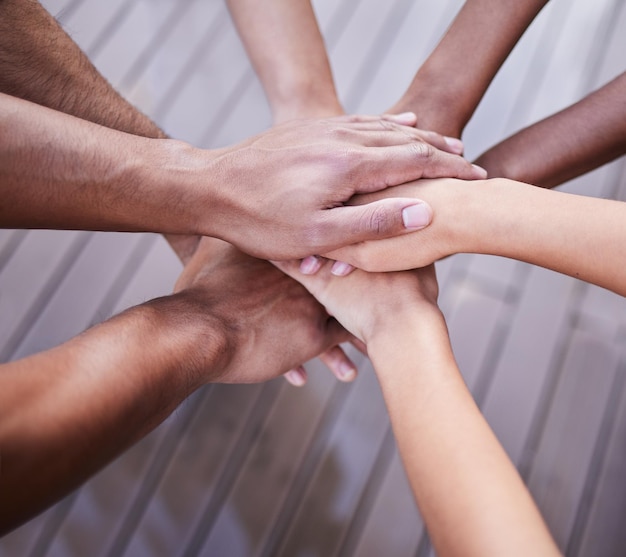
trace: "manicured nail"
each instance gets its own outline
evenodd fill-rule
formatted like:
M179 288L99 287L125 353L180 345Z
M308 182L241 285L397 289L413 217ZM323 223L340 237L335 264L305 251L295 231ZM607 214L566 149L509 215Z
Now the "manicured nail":
M454 152L458 154L463 153L464 147L463 142L459 139L451 137L444 136L444 139L449 148Z
M403 223L406 228L415 230L423 228L429 225L432 217L430 207L424 203L410 206L403 209L402 214Z
M350 273L353 268L350 264L343 262L339 261L335 261L332 266L331 273L336 276L345 276Z
M320 269L321 265L321 261L315 256L308 256L302 260L300 266L300 270L303 274L307 275L311 275L316 273Z
M300 387L305 385L305 380L299 372L295 370L289 370L285 375L287 379L291 384L295 386Z
M487 178L488 174L486 170L478 165L472 164L473 168L477 170L481 175L482 180L483 179Z
M342 362L339 366L339 374L342 381L348 382L353 380L356 376L356 369L352 366L346 362Z

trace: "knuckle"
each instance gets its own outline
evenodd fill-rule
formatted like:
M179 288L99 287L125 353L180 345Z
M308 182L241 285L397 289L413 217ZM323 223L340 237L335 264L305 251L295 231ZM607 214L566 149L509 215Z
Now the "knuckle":
M361 216L360 229L371 233L376 236L383 236L389 231L391 223L389 222L388 214L383 207L372 207Z
M334 152L334 170L343 175L347 174L351 176L357 173L364 163L365 159L365 155L362 149L352 146L338 150Z
M337 125L332 125L328 130L327 135L331 141L338 141L342 142L348 140L352 133L352 131L345 127Z
M423 141L416 141L411 143L411 147L414 153L418 159L424 163L428 163L434 159L436 153L436 149L428 143Z

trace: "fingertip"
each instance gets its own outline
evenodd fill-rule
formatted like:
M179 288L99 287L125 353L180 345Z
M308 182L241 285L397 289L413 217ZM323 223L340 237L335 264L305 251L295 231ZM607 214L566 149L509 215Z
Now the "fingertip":
M403 125L414 127L417 122L417 115L413 112L405 112L397 114L385 114L384 118L394 122L398 124Z
M331 273L335 276L341 277L349 275L354 269L353 265L340 261L335 261L331 268Z
M463 142L459 139L447 136L443 136L445 142L448 147L450 152L461 155L464 151L464 147Z
M345 382L351 382L355 379L357 375L357 371L356 367L352 364L346 361L342 361L339 365L336 376L340 381Z
M477 174L478 179L485 179L489 176L487 170L475 164L472 164L472 168L474 169L476 176Z
M419 202L416 204L405 207L402 211L402 220L406 229L413 230L419 230L424 228L431 223L433 214L430 206L424 202Z
M297 387L301 387L305 385L307 377L305 369L301 365L300 367L290 370L283 375L288 382L292 385Z
M314 256L308 256L301 261L300 266L300 272L305 275L312 275L318 272L322 265L321 261L318 257Z

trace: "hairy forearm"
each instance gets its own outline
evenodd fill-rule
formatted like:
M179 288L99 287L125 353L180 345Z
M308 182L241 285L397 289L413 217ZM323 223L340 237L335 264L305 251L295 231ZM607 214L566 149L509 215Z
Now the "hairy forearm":
M419 507L438 555L444 556L527 555L554 555L559 554L537 509L521 479L476 406L459 373L450 347L444 319L434 305L419 312L419 322L403 327L389 327L374 340L368 343L368 350L379 378L401 455Z
M545 187L554 187L626 154L626 72L577 103L556 114L520 131L492 148L479 157L477 163L487 169L491 177L500 176Z
M0 207L0 226L17 228L56 228L98 230L155 231L178 233L193 233L202 207L194 208L203 194L209 192L212 184L210 166L198 172L198 165L210 164L211 154L172 140L143 138L109 129L47 108L0 93L0 189L2 196ZM204 181L196 187L188 180L195 173ZM205 211L210 209L207 201Z
M164 132L146 116L124 99L96 69L79 47L63 30L51 15L36 0L1 0L0 5L0 92L27 100L119 131L150 138L165 138ZM167 239L183 262L187 261L195 249L199 238L167 235Z
M229 8L252 63L262 83L277 123L295 118L310 117L322 117L341 114L343 110L338 100L324 43L317 24L316 18L309 0L273 0L269 2L259 2L255 0L228 0Z
M418 127L433 130L448 136L459 137L496 73L528 26L548 0L501 1L497 0L467 0L445 35L431 55L418 71L412 83L395 108L415 111L418 115Z
M156 300L132 309L56 348L3 366L0 372L0 534L16 526L69 492L149 432L168 416L176 406L211 376L211 370L219 370L224 364L226 342L218 327L212 325L210 317L202 317L207 308L196 308L184 294ZM202 346L201 358L197 357L197 346Z

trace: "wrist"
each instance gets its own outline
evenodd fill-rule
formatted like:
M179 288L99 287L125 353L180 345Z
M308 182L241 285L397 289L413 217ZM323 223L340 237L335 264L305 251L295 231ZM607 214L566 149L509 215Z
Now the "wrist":
M536 232L536 227L532 225L534 197L528 198L545 191L539 188L505 178L493 178L485 180L469 183L467 193L457 210L459 214L454 223L456 230L455 235L457 244L461 246L458 252L477 253L510 257L516 257L519 251Z
M428 329L432 324L437 323L443 318L441 311L435 301L431 301L422 297L411 303L404 301L401 307L393 308L387 308L384 314L375 320L369 332L364 335L368 351L368 356L374 361L384 361L398 349L414 351L411 347L416 335L423 335L423 329Z
M446 231L445 236L448 240L449 249L445 251L447 255L462 253L486 253L486 249L490 240L489 235L493 233L494 219L498 210L494 210L495 198L498 194L491 180L464 181L455 180L450 188L444 187L453 197L441 207L441 218L445 223ZM438 209L436 205L434 209L436 216Z
M148 205L149 220L144 229L170 234L199 235L212 235L211 223L214 206L220 199L219 184L225 181L219 178L217 161L220 150L205 150L193 147L185 142L169 139L145 140L150 142L137 159L139 177L138 182L146 184L145 201Z
M438 69L432 66L434 62L430 59L419 70L409 88L394 107L394 111L413 111L418 115L417 128L433 131L449 137L460 138L468 119L463 103L462 83L460 90L450 79L447 68Z
M297 119L320 118L328 118L343 115L345 112L338 99L334 90L330 91L327 90L317 91L313 88L304 87L303 90L297 91L282 95L271 103L271 107L274 125L278 125L288 121Z
M403 319L394 319L393 323L379 328L377 332L367 344L368 354L377 372L379 379L383 385L402 375L407 368L425 368L429 362L443 354L449 350L449 339L445 320L440 310L435 304L425 302L420 306L416 306L412 314Z
M190 289L172 295L152 300L136 308L138 319L143 321L144 327L151 332L151 345L158 349L160 361L165 360L172 373L184 380L184 386L190 393L202 385L217 380L227 369L234 353L233 340L227 333L227 328L218 317L213 314L209 303L201 303Z

